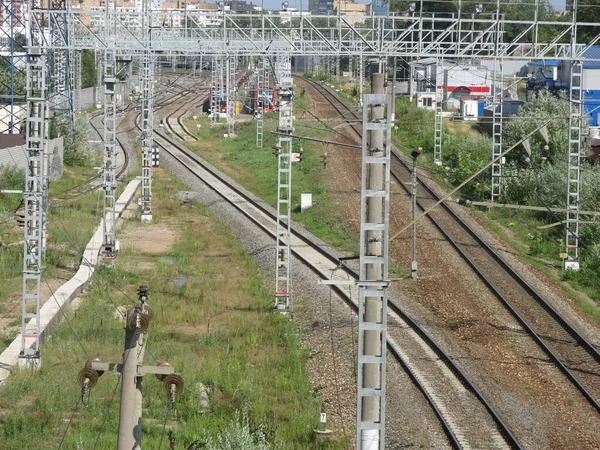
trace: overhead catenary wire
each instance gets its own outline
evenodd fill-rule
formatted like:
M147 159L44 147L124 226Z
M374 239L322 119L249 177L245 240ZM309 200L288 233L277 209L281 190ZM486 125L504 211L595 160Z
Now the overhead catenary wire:
M467 184L487 169L493 164L498 161L524 141L532 136L540 129L549 124L552 120L548 120L542 125L537 128L527 135L520 141L515 144L508 149L504 151L494 159L470 176L458 186L450 192L443 196L433 205L416 217L414 221L411 221L403 227L395 234L390 239L390 241L397 237L413 225L413 223L417 222L427 215L435 208L445 201Z

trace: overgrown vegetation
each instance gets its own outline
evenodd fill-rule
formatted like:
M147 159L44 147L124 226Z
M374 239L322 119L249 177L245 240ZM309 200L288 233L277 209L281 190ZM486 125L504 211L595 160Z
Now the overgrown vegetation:
M257 268L226 227L197 204L182 203L175 193L185 188L171 176L159 170L155 174L153 194L154 220L152 224L142 224L136 215L118 229L123 243L116 269L98 271L78 310L67 313L69 320L58 326L43 347L43 365L40 371L16 370L3 388L0 398L0 437L3 449L42 448L115 448L119 411L119 377L112 373L104 373L83 404L76 376L88 358L98 356L104 361L118 361L123 351L123 323L116 311L117 306L129 307L135 303L137 286L144 284L150 287L149 302L156 312L150 324L145 365L167 360L183 377L186 385L173 410L169 412L163 385L150 375L144 379L143 444L148 449L175 447L184 449L194 443L195 448L241 449L348 449L348 442L316 443L312 431L318 424L320 405L316 388L311 385L305 366L309 351L300 347L298 334L287 318L271 313L272 294L265 287ZM202 414L199 402L199 382L210 388L211 413ZM173 232L173 239L163 241L163 252L147 246L152 236L169 236ZM70 235L79 224L75 223L64 231ZM174 283L183 278L186 283Z
M93 165L95 161L95 156L94 151L88 142L90 125L89 122L89 117L83 114L79 114L75 116L72 126L65 122L61 123L61 127L60 134L64 136L64 162L66 166L80 166L88 167Z
M254 121L236 122L236 138L223 140L224 126L210 127L207 117L201 117L196 121L188 120L187 125L190 130L195 129L200 142L185 143L188 147L236 180L248 189L275 207L277 199L277 160L273 153L277 139L275 135L265 132L262 151L256 148L256 125ZM294 139L294 151L298 152L302 148L304 155L302 164L294 164L292 202L294 220L304 224L308 230L332 244L349 251L356 251L355 240L341 216L336 213L332 198L328 194L321 181L324 177L332 175L322 163L323 151L318 143ZM298 134L307 134L314 138L327 138L330 132L317 122L308 118L294 122ZM313 193L313 207L304 212L300 212L300 193ZM265 130L276 129L277 113L267 113L265 119ZM301 96L295 98L297 118L301 117L301 113L304 108ZM216 145L220 151L213 151Z

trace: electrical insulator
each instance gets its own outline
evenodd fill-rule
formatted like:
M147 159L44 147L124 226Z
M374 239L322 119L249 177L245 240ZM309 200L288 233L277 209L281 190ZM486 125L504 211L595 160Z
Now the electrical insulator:
M327 163L328 153L324 153L321 158L322 160L323 166L326 167L327 165Z
M148 297L148 287L143 285L138 288L138 296L139 300L143 302L147 301Z
M282 250L279 250L279 260L283 262L286 261L286 253L284 249L280 249Z
M303 148L300 148L299 151L298 156L298 160L300 163L303 162L304 158L304 152Z

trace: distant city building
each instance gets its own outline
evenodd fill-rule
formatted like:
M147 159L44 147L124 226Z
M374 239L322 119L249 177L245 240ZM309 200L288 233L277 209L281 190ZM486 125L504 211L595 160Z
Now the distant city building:
M324 14L332 13L334 9L334 0L309 0L309 10L311 13Z
M390 12L390 4L389 0L372 0L372 10L374 15L381 16L388 16Z
M342 0L334 0L334 11L337 16L339 8L341 15L350 26L356 23L364 22L365 16L367 16L369 9L369 5L365 4L359 4L352 1Z
M600 52L600 46L589 46L583 53L585 60L582 67L582 89L584 97L584 109L590 120L589 125L593 128L594 138L600 135L600 94ZM543 89L554 91L564 90L569 93L571 78L571 66L569 61L561 60L546 60L528 63L531 76L528 80L528 90L533 91ZM570 55L571 49L570 45L564 45L558 54Z

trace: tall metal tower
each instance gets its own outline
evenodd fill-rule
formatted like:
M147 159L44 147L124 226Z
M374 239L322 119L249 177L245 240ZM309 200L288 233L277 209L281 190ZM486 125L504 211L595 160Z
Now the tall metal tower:
M0 70L9 75L4 83L0 83L0 90L4 92L0 97L0 134L18 134L24 132L23 123L25 119L26 103L26 66L17 62L25 52L24 42L27 38L25 24L25 13L28 7L23 3L27 0L3 0L0 4Z
M105 53L104 66L104 151L103 174L104 203L102 256L104 264L109 267L113 267L117 252L115 204L116 200L116 143L116 86L117 82L116 73L116 58L114 49L107 49Z
M264 103L264 92L265 88L268 88L267 78L268 68L268 57L266 56L259 57L257 62L256 81L256 85L254 95L255 99L254 108L254 112L257 124L256 137L256 147L262 149L263 147L264 119L264 109L266 105Z
M141 70L142 98L142 111L141 118L142 132L141 136L142 144L142 192L141 199L142 221L152 221L152 153L154 144L153 141L153 97L154 63L151 53L146 53L143 57Z
M51 50L50 54L51 58L51 63L49 67L48 79L52 89L50 96L50 106L53 112L53 120L60 122L65 122L72 125L73 119L72 88L71 83L70 57L69 42L69 29L66 14L51 14L49 18L50 22ZM54 10L67 10L64 0L54 3Z
M210 105L211 111L211 127L215 126L219 122L220 110L220 104L222 96L223 86L223 78L222 74L223 68L221 57L214 56L212 60L211 71L211 91Z
M82 55L82 51L79 50L75 50L70 53L70 79L72 83L72 110L73 112L81 110L81 91L82 87L81 83Z
M228 136L233 137L235 133L235 120L236 98L236 92L237 88L236 79L236 67L237 57L229 54L226 57L226 120L228 128Z
M572 59L570 69L570 110L568 140L567 192L566 207L567 211L566 220L565 252L567 257L564 261L564 269L579 270L578 254L579 234L579 206L581 183L581 159L582 145L581 141L584 116L583 67L582 61L577 56L577 34L576 27L572 27L570 51ZM572 0L572 19L574 26L577 22L577 0Z
M291 312L292 308L291 297L291 226L292 162L293 153L292 149L293 115L293 80L290 76L279 78L278 94L279 98L279 123L278 130L280 134L276 150L278 165L278 187L276 238L275 309L283 313Z
M435 114L434 137L434 163L437 165L442 165L442 146L443 124L443 102L444 92L443 87L444 71L443 60L438 61L436 73L435 88L436 95L435 96Z
M40 314L41 286L45 241L45 224L47 220L47 152L48 126L48 94L46 82L47 60L47 50L44 46L43 26L45 10L37 0L29 0L28 27L27 43L28 47L27 58L27 131L26 138L27 160L26 179L23 199L25 207L23 282L22 320L20 364L37 366L41 364L39 345L40 341Z
M357 394L357 417L356 436L357 450L377 449L385 450L385 410L387 303L389 236L390 168L391 133L393 102L390 95L384 95L384 73L375 73L372 79L372 94L366 94L363 106L363 124L360 235L359 272L359 298Z
M504 87L503 66L502 61L496 58L494 61L494 68L492 80L493 85L492 134L492 164L491 183L492 187L491 192L491 200L495 201L501 196L502 182L502 172L503 160L497 158L501 156L503 150L502 146L503 118L503 97Z

